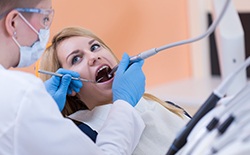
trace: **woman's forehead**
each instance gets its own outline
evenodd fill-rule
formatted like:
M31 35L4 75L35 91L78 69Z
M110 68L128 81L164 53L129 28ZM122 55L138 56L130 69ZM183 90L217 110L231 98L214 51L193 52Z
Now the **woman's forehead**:
M66 39L65 39L59 43L61 44L58 45L59 48L73 48L77 46L82 46L89 45L90 43L90 41L94 40L93 38L81 36L72 36L74 37L70 37Z

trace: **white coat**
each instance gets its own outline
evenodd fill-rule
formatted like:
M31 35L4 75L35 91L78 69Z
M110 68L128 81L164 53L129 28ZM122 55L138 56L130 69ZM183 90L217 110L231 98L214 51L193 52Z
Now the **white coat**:
M177 134L186 124L190 119L185 116L182 118L168 110L160 104L155 101L143 99L145 98L141 98L141 99L135 107L137 111L141 116L146 126L144 130L140 140L135 150L132 154L135 155L165 155ZM87 110L81 110L69 116L70 118L87 124L91 127L98 132L101 130L109 112L109 111L113 106L111 103L106 105L98 106L91 111Z
M135 112L134 108L124 101L119 100L115 102L109 114L104 126L99 133L95 145L85 134L84 135L72 121L62 116L56 104L51 96L47 93L43 83L41 80L30 74L16 71L6 70L0 64L0 91L1 95L0 102L0 155L71 155L110 154L114 155L123 154L131 154L138 142L144 128L144 124L140 116Z

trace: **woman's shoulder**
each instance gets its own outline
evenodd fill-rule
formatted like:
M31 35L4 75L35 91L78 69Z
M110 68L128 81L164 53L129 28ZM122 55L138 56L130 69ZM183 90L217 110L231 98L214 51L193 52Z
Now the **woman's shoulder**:
M146 111L149 110L153 111L157 111L157 109L165 113L173 113L170 110L157 101L152 99L147 99L143 97L139 100L139 101L135 108L140 112L141 112L141 113ZM165 104L169 106L173 106L181 111L183 111L184 116L186 119L186 117L190 119L191 119L191 117L183 108L172 102L168 101L161 101Z
M176 135L185 125L188 121L189 119L181 117L169 110L161 104L158 102L154 100L143 98L142 98L136 106L136 109L140 114L146 126L140 141L133 154L133 155L146 154L163 154L167 152L167 149L170 145L174 139Z

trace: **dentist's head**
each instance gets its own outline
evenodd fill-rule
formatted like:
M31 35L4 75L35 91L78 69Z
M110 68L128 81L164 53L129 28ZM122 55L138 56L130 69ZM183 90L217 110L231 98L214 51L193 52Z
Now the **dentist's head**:
M3 67L7 68L14 67L26 67L32 64L38 60L45 49L49 38L49 29L53 19L54 11L52 8L51 0L24 0L20 1L16 0L1 0L0 3L0 40L0 44L1 48L0 52L1 54L0 63Z

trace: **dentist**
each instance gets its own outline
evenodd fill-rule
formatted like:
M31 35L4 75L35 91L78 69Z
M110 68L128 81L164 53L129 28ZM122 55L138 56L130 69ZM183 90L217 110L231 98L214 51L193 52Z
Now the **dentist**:
M1 95L0 102L0 154L9 155L19 154L22 155L54 155L107 154L112 154L116 155L123 154L128 155L132 153L139 140L144 127L144 123L131 105L136 105L143 94L145 89L145 77L142 71L143 62L137 62L129 67L129 58L124 56L116 73L113 85L113 106L103 129L98 134L95 145L89 137L82 133L72 121L65 118L61 115L59 108L63 108L66 98L66 94L74 94L79 91L83 84L78 81L71 80L71 77L79 77L79 74L71 71L64 70L58 71L65 76L58 78L52 77L46 84L46 88L42 81L33 75L19 71L7 70L12 67L26 67L36 62L44 51L49 38L49 29L53 19L54 10L52 9L51 0L0 0L0 7L0 91ZM58 108L59 105L63 106Z

